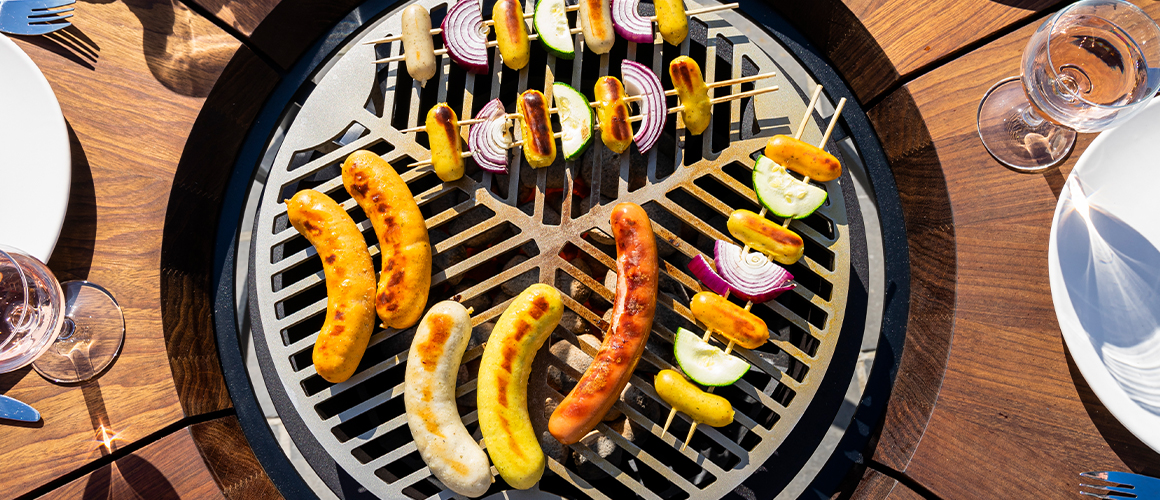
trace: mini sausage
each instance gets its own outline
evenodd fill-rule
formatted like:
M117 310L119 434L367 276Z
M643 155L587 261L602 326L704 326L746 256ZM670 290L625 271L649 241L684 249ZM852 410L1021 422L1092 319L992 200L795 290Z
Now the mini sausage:
M633 139L633 133L629 119L624 88L620 80L612 76L604 76L597 80L594 91L595 97L599 103L598 112L602 140L609 149L618 154L622 154L627 150Z
M720 396L705 392L688 381L680 374L672 370L665 370L659 371L654 380L654 386L658 395L675 409L690 416L696 423L716 427L721 427L732 423L734 415L734 409L726 399Z
M696 61L686 56L678 56L669 64L669 73L684 109L682 113L686 130L693 135L700 135L708 127L711 117L711 105L708 93L708 89L704 82L701 70Z
M398 329L409 328L419 320L426 305L430 286L432 254L425 220L407 185L389 164L375 153L363 150L350 154L342 166L342 177L344 186L368 217L377 235L382 264L375 304L378 315L385 326Z
M470 339L471 321L467 310L458 302L444 301L433 306L420 323L409 350L405 372L404 401L409 428L421 457L439 481L456 493L471 497L481 496L489 489L492 479L488 457L464 426L458 411L455 395L457 377L464 352Z
M704 324L707 328L715 331L745 348L752 349L760 346L769 340L769 332L765 323L752 313L713 292L704 291L698 293L692 298L690 307L696 319Z
M518 99L517 108L520 118L524 154L529 164L535 168L541 168L552 164L556 157L556 148L547 101L544 95L536 90L526 90Z
M783 135L776 135L770 139L765 150L765 156L779 164L802 175L821 182L825 182L838 178L842 172L841 164L833 155L820 148L791 137Z
M325 319L314 346L312 358L316 372L330 383L340 383L351 378L367 347L374 325L374 303L375 275L371 258L364 239L353 220L340 205L327 195L310 188L298 192L286 202L289 221L315 248L323 264L328 299Z
M678 47L688 35L688 24L684 6L682 0L654 0L658 29L663 39L668 43Z
M576 385L554 411L549 421L549 432L563 444L575 444L598 424L618 399L642 355L653 324L659 279L658 257L655 238L647 213L638 204L622 203L612 208L611 225L617 248L617 276L616 295L610 327L595 358Z
M804 252L804 243L801 237L791 230L773 222L749 210L736 210L730 216L727 222L728 231L736 238L752 248L765 254L775 261L784 264L793 264L801 258Z
M604 54L609 52L615 42L615 34L610 11L610 0L579 0L579 16L586 46L595 54Z
M492 19L496 30L496 39L504 64L513 70L519 70L528 64L530 57L529 39L523 15L523 9L519 0L498 0L493 7Z
M464 159L462 155L462 143L459 124L455 111L445 103L440 103L431 108L427 116L425 129L427 134L431 152L433 169L438 177L446 183L460 179L464 174Z
M430 15L427 9L417 4L413 4L404 9L401 19L403 45L407 72L415 80L424 82L432 78L436 72L436 67L431 27Z
M527 406L527 389L534 357L560 321L563 311L563 303L559 292L549 285L538 283L529 287L514 299L496 322L482 354L477 382L477 404L480 430L489 454L498 472L508 484L517 489L528 489L539 480L546 465L546 459L532 426Z

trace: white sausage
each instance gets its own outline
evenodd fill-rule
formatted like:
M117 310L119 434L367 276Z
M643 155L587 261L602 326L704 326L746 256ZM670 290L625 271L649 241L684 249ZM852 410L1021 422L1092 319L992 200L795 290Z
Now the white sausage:
M609 52L616 40L610 10L610 0L579 0L580 10L579 15L586 45L593 53L602 54Z
M458 302L444 301L433 306L421 320L409 351L405 374L404 400L409 427L420 455L433 473L446 487L464 496L477 497L485 493L492 483L489 458L467 431L458 412L455 399L456 380L462 358L470 337L471 323L467 310Z
M431 21L429 13L425 8L419 5L412 5L403 10L401 21L403 45L405 54L406 67L409 75L416 81L424 82L432 78L436 72L436 68L433 43L431 33Z

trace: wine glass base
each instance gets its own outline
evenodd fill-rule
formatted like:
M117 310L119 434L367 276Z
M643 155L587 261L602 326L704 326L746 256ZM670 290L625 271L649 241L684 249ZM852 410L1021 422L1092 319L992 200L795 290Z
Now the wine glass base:
M1012 77L1001 81L991 88L984 97L979 106L977 122L979 135L987 151L998 161L1008 167L1021 172L1039 172L1058 165L1066 159L1074 147L1076 134L1074 130L1055 124L1039 116L1028 101L1022 83L1018 77Z
M33 368L45 378L58 383L77 383L87 381L102 373L119 355L124 340L125 324L121 309L109 292L97 285L86 281L69 281L61 284L65 297L65 320L57 339L33 364Z

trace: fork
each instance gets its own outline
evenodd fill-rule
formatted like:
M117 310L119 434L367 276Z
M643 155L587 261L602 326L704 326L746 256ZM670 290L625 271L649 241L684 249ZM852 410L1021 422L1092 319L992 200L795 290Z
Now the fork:
M0 0L0 32L19 35L42 35L71 26L71 22L63 20L72 17L74 0Z
M1142 499L1160 499L1160 479L1131 473L1110 471L1081 472L1079 475L1083 478L1113 483L1114 486L1106 485L1080 484L1081 488L1097 489L1096 493L1080 490L1079 494L1103 499L1120 500L1135 498Z

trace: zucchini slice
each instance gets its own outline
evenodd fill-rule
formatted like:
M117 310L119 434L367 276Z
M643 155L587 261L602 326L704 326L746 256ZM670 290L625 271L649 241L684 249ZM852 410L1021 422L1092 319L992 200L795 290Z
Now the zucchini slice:
M570 60L574 59L575 53L574 40L566 13L566 6L564 0L540 0L535 8L533 21L534 27L539 39L547 51L562 59Z
M555 82L552 89L553 99L558 112L563 134L561 142L565 160L571 161L576 159L589 147L593 138L595 117L586 97L572 87L563 83Z
M688 377L697 383L706 386L724 386L731 385L743 376L751 367L748 363L738 357L725 354L722 350L706 342L699 336L690 331L683 328L678 328L674 345L674 354L680 367Z
M785 167L764 156L759 156L753 171L753 183L757 196L765 207L776 216L786 218L801 219L811 214L827 200L827 191L798 179L789 173Z

